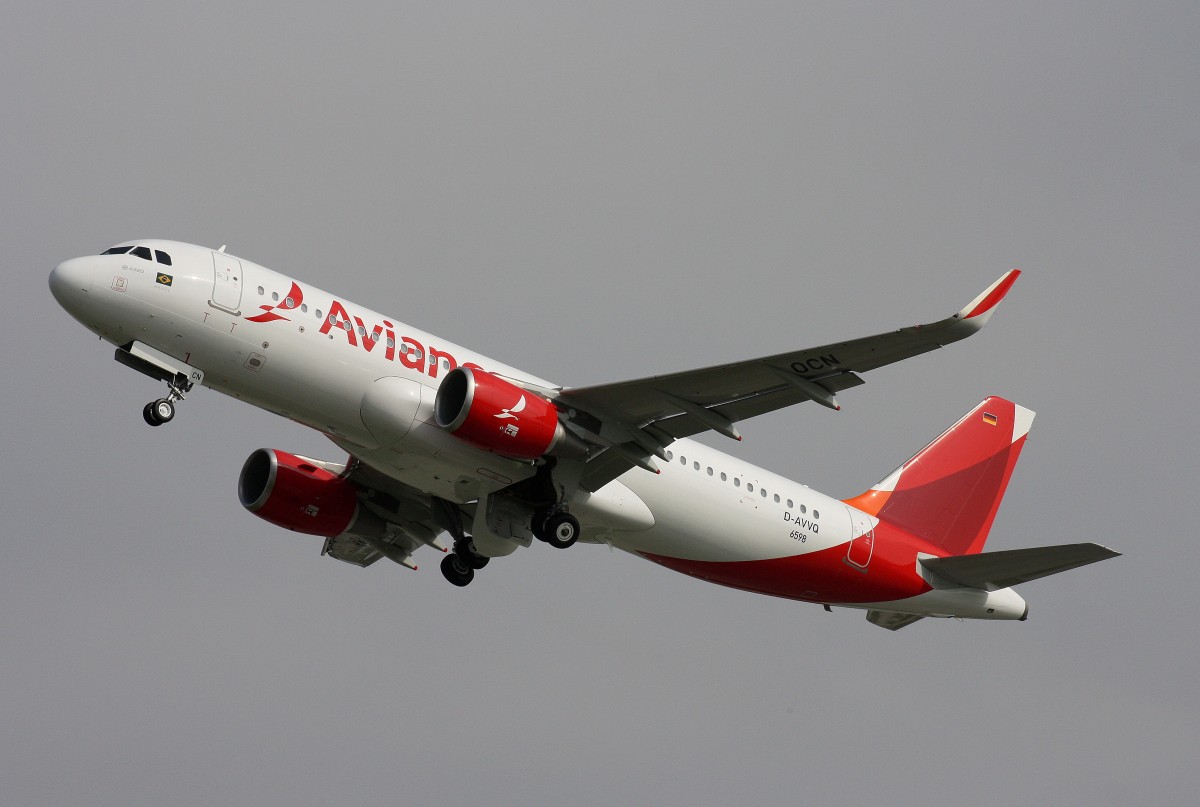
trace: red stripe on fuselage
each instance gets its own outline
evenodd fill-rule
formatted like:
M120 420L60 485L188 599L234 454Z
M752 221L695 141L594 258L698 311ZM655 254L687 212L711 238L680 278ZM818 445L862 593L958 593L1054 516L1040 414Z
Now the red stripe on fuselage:
M720 585L786 598L821 603L873 603L910 598L929 591L930 587L916 571L917 551L932 555L941 554L925 543L886 523L876 526L874 552L865 571L846 562L849 545L845 543L826 549L804 554L764 560L719 562L678 559L646 552L639 553L649 560L676 571Z

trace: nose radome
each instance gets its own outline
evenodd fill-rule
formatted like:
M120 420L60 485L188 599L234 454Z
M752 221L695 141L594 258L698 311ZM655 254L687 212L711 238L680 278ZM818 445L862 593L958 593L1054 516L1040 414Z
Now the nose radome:
M51 292L60 305L69 309L72 300L79 297L81 293L90 291L92 284L93 268L90 258L76 258L62 262L51 271L49 278L49 284Z

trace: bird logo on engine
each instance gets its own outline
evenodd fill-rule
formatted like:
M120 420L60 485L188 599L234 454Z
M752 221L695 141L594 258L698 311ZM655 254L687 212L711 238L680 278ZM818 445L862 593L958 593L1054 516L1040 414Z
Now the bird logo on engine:
M493 417L504 419L510 419L518 420L517 413L522 412L526 405L526 398L522 395L517 403L513 407L504 409Z

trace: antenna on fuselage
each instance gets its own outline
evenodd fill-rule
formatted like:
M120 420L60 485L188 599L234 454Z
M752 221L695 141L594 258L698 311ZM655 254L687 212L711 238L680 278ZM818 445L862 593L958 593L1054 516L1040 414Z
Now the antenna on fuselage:
M219 253L224 253L227 245L223 245L216 251Z

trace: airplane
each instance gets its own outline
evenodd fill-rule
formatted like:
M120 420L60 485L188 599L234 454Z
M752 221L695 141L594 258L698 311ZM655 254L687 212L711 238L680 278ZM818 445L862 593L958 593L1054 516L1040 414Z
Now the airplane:
M984 327L1021 272L1011 269L950 318L873 336L694 370L594 386L562 387L217 248L146 238L57 264L48 277L52 295L72 317L115 346L115 360L167 385L167 394L145 405L142 418L155 428L171 421L183 397L199 384L321 431L350 457L340 463L260 447L248 457L239 475L238 496L245 509L279 527L324 539L320 554L364 568L383 558L416 570L415 554L425 546L444 553L440 571L451 584L466 587L489 562L539 541L564 550L579 541L610 546L715 584L816 604L866 610L869 622L894 631L925 617L1025 621L1029 607L1012 586L1120 555L1094 542L985 552L984 546L1035 413L1001 397L988 397L884 479L860 495L840 501L688 438L708 430L740 442L736 422L805 401L840 410L837 394L865 383L860 374L962 340Z

